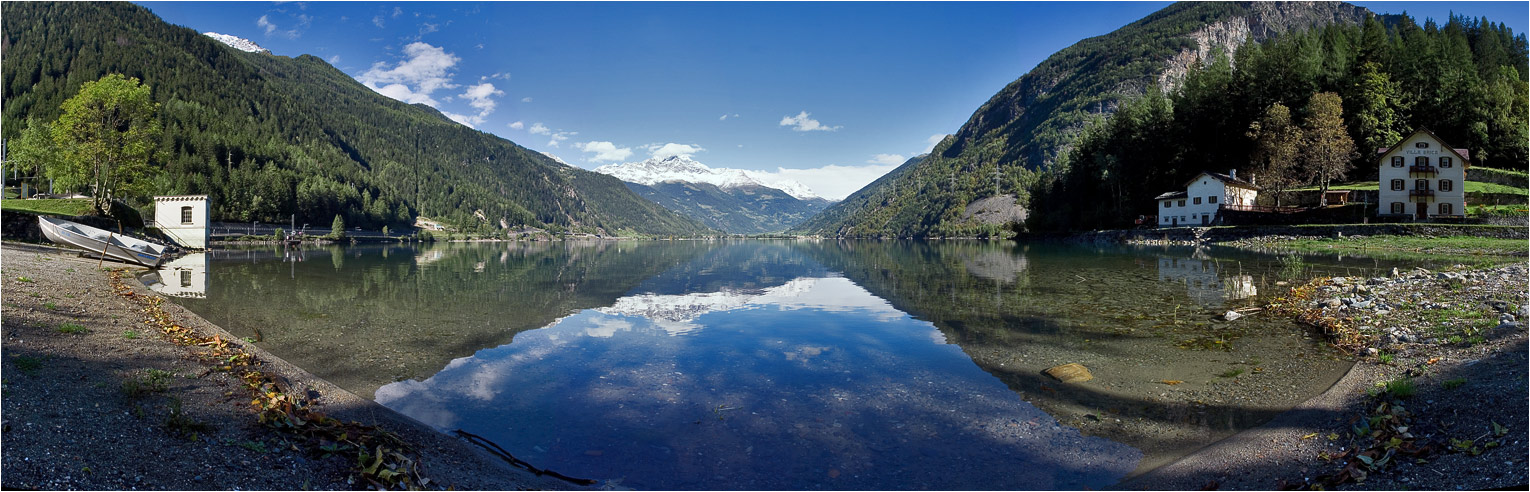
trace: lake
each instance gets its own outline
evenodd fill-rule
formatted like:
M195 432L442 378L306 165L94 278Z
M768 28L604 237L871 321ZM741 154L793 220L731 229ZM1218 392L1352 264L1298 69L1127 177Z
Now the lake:
M1222 248L1017 245L1011 242L945 241L722 240L459 243L399 246L216 250L169 263L147 282L210 321L331 382L446 432L459 429L485 437L534 466L634 489L1101 489L1259 423L1329 387L1352 365L1304 327L1255 311L1231 323L1218 316L1228 310L1258 306L1311 274L1378 275L1399 263L1365 258L1308 256L1298 265L1271 255ZM1067 385L1042 372L1069 362L1086 366L1095 379Z

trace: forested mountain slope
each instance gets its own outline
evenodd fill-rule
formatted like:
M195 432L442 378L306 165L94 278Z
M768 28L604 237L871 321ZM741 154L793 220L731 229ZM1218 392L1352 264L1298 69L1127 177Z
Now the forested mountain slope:
M707 232L707 228L639 197L614 178L564 165L503 139L456 124L427 106L404 104L376 93L318 58L307 54L295 58L237 51L192 30L167 24L143 7L125 3L7 2L3 3L3 136L13 139L29 122L48 123L59 117L59 106L85 83L112 72L137 77L150 87L160 107L166 161L153 189L158 194L210 194L215 220L286 222L293 213L300 223L328 224L337 213L354 226L404 225L420 214L482 231L527 226L611 233L688 234Z
M823 210L830 202L823 198L799 199L781 190L763 186L744 186L723 188L707 183L668 181L649 185L626 182L627 187L642 196L669 209L695 219L710 227L733 234L758 234L784 231Z
M1244 167L1251 160L1250 122L1276 101L1304 116L1306 102L1315 92L1334 91L1344 96L1347 129L1362 148L1395 132L1423 125L1493 161L1524 163L1524 126L1523 81L1526 76L1524 38L1485 20L1419 27L1406 17L1377 18L1361 7L1334 2L1181 2L1106 35L1082 41L1051 56L982 105L955 135L936 146L929 158L899 168L794 230L799 233L841 236L935 237L1000 235L1006 232L1005 224L986 224L965 218L967 205L984 198L1011 194L1033 209L1027 224L1056 228L1120 226L1141 214L1152 214L1150 197L1188 179L1187 172ZM1086 128L1093 128L1092 150L1106 144L1110 152L1075 153ZM1131 118L1111 117L1124 107L1136 105Z

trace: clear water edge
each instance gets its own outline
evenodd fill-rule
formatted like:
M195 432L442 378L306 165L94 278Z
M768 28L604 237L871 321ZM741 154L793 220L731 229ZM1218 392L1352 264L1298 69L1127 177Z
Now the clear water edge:
M203 296L179 301L236 334L257 336L265 349L334 382L444 430L456 426L489 437L522 458L572 476L585 473L636 488L709 489L1100 488L1266 419L1326 388L1349 366L1293 324L1253 317L1240 324L1211 322L1211 314L1256 302L1277 286L1279 262L1269 255L1182 248L1017 247L998 243L948 242L722 241L458 244L321 250L217 252L200 264ZM1066 386L1039 374L1042 369L1061 362L1083 362L1098 379ZM1388 269L1395 263L1312 257L1311 268L1357 274ZM184 291L195 262L160 273L170 290Z

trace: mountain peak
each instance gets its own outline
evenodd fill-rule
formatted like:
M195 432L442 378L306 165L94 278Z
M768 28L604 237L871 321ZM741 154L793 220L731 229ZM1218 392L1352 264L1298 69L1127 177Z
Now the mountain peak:
M203 34L228 46L242 51L256 53L270 53L270 51L247 39L231 35L212 32L205 32Z
M643 161L601 166L593 171L616 177L621 180L650 186L659 183L673 181L710 184L726 189L750 186L759 186L777 189L801 200L822 199L806 186L795 181L776 178L754 171L723 168L712 168L685 155L675 155L662 158L650 158Z

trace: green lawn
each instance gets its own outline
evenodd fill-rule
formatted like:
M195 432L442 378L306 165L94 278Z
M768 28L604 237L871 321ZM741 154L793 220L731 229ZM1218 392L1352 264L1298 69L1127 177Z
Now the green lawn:
M88 214L91 210L90 199L82 198L80 199L6 199L0 202L0 208L7 211L32 213L42 215L75 216Z
M1525 194L1530 193L1527 189L1485 182L1465 181L1465 192L1516 194ZM1329 189L1350 191L1361 190L1379 190L1379 183L1375 181L1368 181L1331 185ZM1318 191L1317 185L1291 189L1290 191Z
M1448 256L1471 255L1524 256L1530 243L1523 239L1504 239L1468 236L1439 237L1378 235L1361 238L1329 239L1299 239L1281 243L1278 247L1309 251L1368 253L1378 251L1400 251Z

